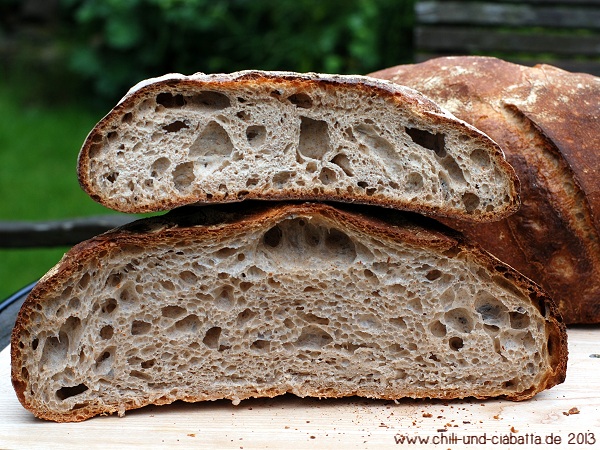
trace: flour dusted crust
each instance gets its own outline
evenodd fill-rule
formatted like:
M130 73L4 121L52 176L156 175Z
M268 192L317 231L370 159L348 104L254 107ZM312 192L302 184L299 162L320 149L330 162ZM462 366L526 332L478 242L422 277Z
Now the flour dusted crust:
M540 284L556 302L567 323L600 323L600 135L597 130L600 119L600 78L586 74L569 72L547 65L527 67L488 57L449 57L434 59L420 64L397 66L370 75L417 89L460 118L479 128L500 144L517 173L522 185L522 207L517 213L503 220L484 226L473 225L455 221L451 223L496 256Z
M166 75L137 84L91 132L80 151L78 170L81 187L95 200L110 208L126 212L161 211L188 204L234 202L246 199L339 201L371 204L480 222L496 220L515 211L519 204L517 180L511 167L505 161L500 147L481 132L454 117L414 90L369 77L279 72L244 71L231 74Z
M520 401L564 381L567 357L566 331L550 299L531 281L449 230L422 217L402 215L391 210L320 204L244 204L194 208L135 222L75 246L48 275L41 280L24 303L12 335L12 380L20 402L38 417L58 421L81 421L96 415L182 400L191 402L227 398L236 403L249 397L271 397L285 393L321 397L424 398L503 397Z

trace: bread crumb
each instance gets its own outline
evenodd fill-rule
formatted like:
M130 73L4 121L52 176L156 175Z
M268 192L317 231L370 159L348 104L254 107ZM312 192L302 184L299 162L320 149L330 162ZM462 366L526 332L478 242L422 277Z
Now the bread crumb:
M422 417L423 416L425 418L431 418L432 416L432 414L428 413L423 413Z
M568 411L567 412L563 412L563 415L568 416L572 414L579 414L580 412L577 407L573 407Z
M518 433L518 429L517 431L514 426L511 426L510 431L513 433Z
M500 420L500 415L498 414L496 415L494 415L493 418L497 420Z

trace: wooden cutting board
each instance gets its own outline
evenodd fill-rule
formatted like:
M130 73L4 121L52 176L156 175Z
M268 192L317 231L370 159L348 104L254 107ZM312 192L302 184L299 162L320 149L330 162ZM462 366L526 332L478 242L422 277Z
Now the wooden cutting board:
M418 400L382 401L353 398L331 400L301 399L290 395L272 399L245 400L237 407L226 401L209 402L194 404L177 403L158 407L153 406L127 412L125 417L98 417L79 423L60 424L38 420L20 406L11 385L9 348L0 352L0 449L20 449L165 448L223 448L242 449L265 448L287 449L298 448L324 449L369 448L421 448L458 449L462 448L517 449L600 449L600 327L569 329L569 364L566 382L525 402L464 400L447 402Z

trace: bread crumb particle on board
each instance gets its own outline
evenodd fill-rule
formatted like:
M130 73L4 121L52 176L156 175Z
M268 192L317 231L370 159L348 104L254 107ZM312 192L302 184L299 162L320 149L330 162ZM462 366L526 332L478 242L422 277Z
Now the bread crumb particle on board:
M572 407L574 408L569 409L569 411L563 412L563 415L568 416L574 414L579 414L580 412L577 407Z
M423 416L425 418L431 418L432 416L432 414L428 413L423 413L422 417Z
M195 437L197 435L193 433L188 433L187 436L191 437Z
M511 426L510 431L513 433L518 433L518 429L517 431L514 426Z

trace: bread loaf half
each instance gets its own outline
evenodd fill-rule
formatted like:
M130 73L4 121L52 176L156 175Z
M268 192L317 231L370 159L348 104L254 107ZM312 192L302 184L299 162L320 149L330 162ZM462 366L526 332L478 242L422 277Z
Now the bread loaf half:
M184 76L173 74L140 83L91 131L79 154L79 183L92 198L110 208L125 212L159 211L197 202L210 203L235 202L244 199L268 199L333 200L373 204L476 221L496 220L513 212L518 208L518 189L512 168L507 164L499 147L479 131L452 116L415 91L379 80L355 76L246 71L230 74Z
M546 65L527 67L488 57L450 57L434 59L420 64L399 66L372 74L419 90L460 118L482 130L500 144L517 173L522 185L522 206L518 213L498 222L484 226L473 224L452 222L452 226L458 228L489 251L541 285L557 303L566 323L600 323L600 132L600 78L586 74L572 73Z
M564 381L567 356L565 329L548 297L529 280L446 229L429 225L425 227L395 212L379 208L362 213L322 204L270 204L250 209L248 203L177 211L156 219L144 219L75 246L35 287L19 314L12 338L12 379L20 402L38 417L58 421L80 421L101 413L123 412L149 404L222 399L240 400L291 393L301 396L331 397L358 396L388 399L405 397L482 398L501 396L514 400L524 399Z

